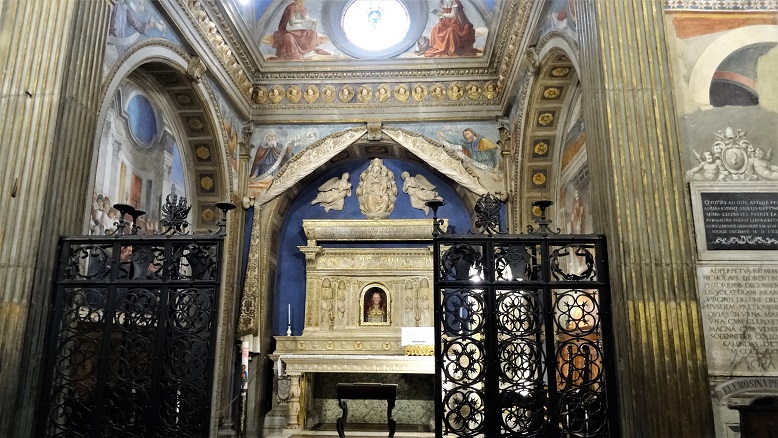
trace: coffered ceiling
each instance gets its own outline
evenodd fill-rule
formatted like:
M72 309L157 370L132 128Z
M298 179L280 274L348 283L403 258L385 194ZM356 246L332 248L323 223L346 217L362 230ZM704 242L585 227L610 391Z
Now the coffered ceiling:
M441 120L461 118L490 119L503 115L513 96L522 53L526 50L531 23L541 12L543 1L519 0L462 0L450 2L430 0L174 0L180 15L192 34L197 35L217 62L217 68L231 84L225 88L256 121L325 121L414 119Z

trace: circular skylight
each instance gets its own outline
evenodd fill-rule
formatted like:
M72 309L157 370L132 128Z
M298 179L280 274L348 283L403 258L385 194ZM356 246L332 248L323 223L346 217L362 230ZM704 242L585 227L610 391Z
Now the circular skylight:
M328 0L322 2L322 24L330 42L345 54L358 59L387 59L405 52L415 44L425 28L430 15L427 1L415 0Z
M403 3L396 0L356 0L347 6L343 13L341 26L349 42L361 49L369 51L381 51L392 47L403 41L408 33L411 23L408 12Z

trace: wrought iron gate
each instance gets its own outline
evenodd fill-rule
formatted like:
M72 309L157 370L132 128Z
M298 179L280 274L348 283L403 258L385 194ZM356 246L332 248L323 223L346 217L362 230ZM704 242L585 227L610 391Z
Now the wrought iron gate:
M133 235L70 237L61 240L56 289L50 320L50 335L46 366L39 437L206 437L209 431L215 337L217 324L223 233L222 225L218 233L210 236L170 235L139 236Z
M606 258L606 243L603 236L585 235L555 235L547 232L523 235L478 234L464 235L440 234L436 224L434 244L435 278L436 372L436 435L464 437L595 437L618 436L616 385ZM540 229L548 231L547 222Z

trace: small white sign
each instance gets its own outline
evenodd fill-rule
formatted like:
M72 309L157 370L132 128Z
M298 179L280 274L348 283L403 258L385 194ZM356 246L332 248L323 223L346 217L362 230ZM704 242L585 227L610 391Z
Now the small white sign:
M401 332L401 346L422 345L427 345L431 346L435 344L434 327L402 327Z

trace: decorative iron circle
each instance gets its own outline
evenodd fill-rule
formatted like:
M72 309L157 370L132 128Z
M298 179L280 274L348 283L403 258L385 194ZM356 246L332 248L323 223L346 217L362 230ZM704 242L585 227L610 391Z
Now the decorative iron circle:
M446 408L443 420L446 430L451 431L458 436L473 436L481 431L485 424L486 415L485 410L484 394L469 387L459 387L451 390L444 395L443 403Z
M511 342L503 341L498 344L500 372L500 376L501 384L513 385L513 389L524 389L542 384L542 379L544 375L544 356L543 347L540 342L533 340L523 340Z
M553 278L559 281L579 281L596 280L595 260L591 250L593 249L593 245L575 244L570 244L553 249L549 256L549 262Z
M498 331L514 336L524 336L537 333L542 329L541 314L541 304L535 292L523 290L498 290L496 295L497 317Z
M559 401L560 426L562 431L578 437L601 436L607 436L607 405L604 393L596 391L579 388L573 391L563 393Z
M442 301L443 315L443 329L446 334L453 334L465 336L470 336L476 333L483 331L485 322L485 304L481 290L457 289L449 289L444 292Z
M600 328L599 323L599 301L595 293L591 293L584 290L576 289L571 289L557 295L554 302L554 317L556 325L560 331L578 336L587 335L593 333L598 332Z
M583 338L574 338L567 341L560 343L557 348L557 372L560 383L565 387L583 387L591 385L601 381L602 377L602 352L597 343Z
M535 436L541 432L546 425L546 406L547 401L542 391L538 391L535 387L533 390L507 391L503 393L501 400L501 416L503 432L502 435L506 435L506 431L519 434L522 436Z

